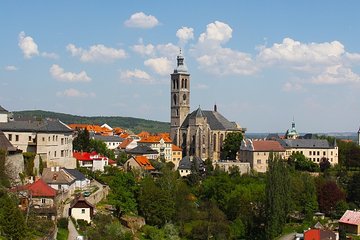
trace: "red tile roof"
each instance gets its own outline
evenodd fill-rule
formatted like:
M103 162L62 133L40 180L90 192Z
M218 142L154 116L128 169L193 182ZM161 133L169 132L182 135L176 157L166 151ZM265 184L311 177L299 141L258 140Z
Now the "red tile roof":
M89 131L102 134L103 135L112 135L112 131L105 127L102 127L97 125L79 124L69 124L68 126L73 129L75 130L77 128L83 129L87 129Z
M139 134L137 134L140 138L144 138L150 136L150 133L145 131L140 132Z
M156 169L152 166L147 157L143 156L135 156L134 158L137 163L142 167L147 170L154 170Z
M103 158L108 158L106 157L101 155L94 151L90 153L86 152L73 152L73 157L77 159L79 161L90 161L99 160L103 160Z
M173 144L172 145L172 151L181 151L183 150L179 147Z
M134 140L131 138L126 138L119 146L119 148L124 149Z
M31 184L25 185L24 188L30 191L32 195L32 197L55 197L56 195L56 190L47 185L42 179L40 179L35 182Z
M282 145L278 142L273 140L260 140L258 141L253 141L254 151L264 151L271 152L269 151L278 152L282 152L286 150L281 146Z
M166 143L170 143L172 142L170 138L166 136L150 136L143 138L138 142L141 143L159 143L162 138Z
M356 211L347 210L344 214L339 221L339 223L349 224L354 225L360 225L360 212Z

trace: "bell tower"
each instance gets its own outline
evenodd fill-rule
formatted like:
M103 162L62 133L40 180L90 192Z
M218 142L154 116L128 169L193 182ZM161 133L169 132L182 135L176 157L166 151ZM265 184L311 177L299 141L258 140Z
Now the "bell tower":
M171 111L171 123L170 136L173 141L173 143L179 146L180 145L179 134L179 129L185 119L190 111L190 75L187 71L187 69L184 63L184 58L180 48L180 52L177 58L177 67L171 75L171 97L170 101Z

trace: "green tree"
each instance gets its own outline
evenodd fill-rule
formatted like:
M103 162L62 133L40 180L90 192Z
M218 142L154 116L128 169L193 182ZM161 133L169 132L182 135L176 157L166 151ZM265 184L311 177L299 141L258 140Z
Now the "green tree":
M319 165L306 158L302 153L298 152L293 152L291 156L289 157L288 162L290 165L294 166L295 169L301 171L317 172L320 170Z
M117 156L116 160L118 165L122 165L125 164L125 163L128 159L128 157L126 153L124 152L119 152L121 153Z
M0 189L0 229L1 235L8 239L18 240L23 239L27 236L27 231L25 222L24 217L21 212L16 203L16 200L11 198L4 189Z
M269 168L266 177L266 186L265 190L266 194L265 204L266 216L266 222L265 227L266 239L270 240L274 239L281 233L286 222L287 217L289 209L290 192L289 191L288 184L290 180L289 175L289 171L286 165L282 159L277 155L271 154L269 158L268 163Z
M89 151L94 151L111 159L115 159L115 156L113 151L107 148L107 147L106 143L100 140L90 139L89 146Z
M360 205L360 173L355 173L351 178L348 184L348 199L349 201L354 203L355 204L359 207Z
M10 183L9 178L6 171L6 163L5 165L6 159L6 152L0 149L0 188L1 186L6 187L10 187Z
M223 145L221 149L221 158L227 160L225 159L235 160L236 158L237 152L239 151L242 139L243 139L243 136L241 132L232 132L228 134L227 135Z
M78 129L77 127L76 132L77 130L77 135L74 140L73 143L73 149L77 151L81 151L88 152L90 151L90 137L89 133L87 129Z

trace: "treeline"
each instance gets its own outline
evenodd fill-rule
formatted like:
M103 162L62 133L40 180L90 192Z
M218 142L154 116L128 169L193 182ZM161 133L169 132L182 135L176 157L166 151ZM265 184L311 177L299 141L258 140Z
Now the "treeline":
M23 117L28 118L28 117L40 119L47 118L59 119L61 121L67 124L75 123L82 124L90 124L101 125L106 123L112 127L119 127L130 130L135 133L138 133L142 131L147 131L152 133L163 132L169 132L170 128L170 124L165 122L156 121L137 118L128 117L112 116L96 116L92 117L80 116L68 114L37 110L33 110L31 111L22 111L14 112L14 118Z

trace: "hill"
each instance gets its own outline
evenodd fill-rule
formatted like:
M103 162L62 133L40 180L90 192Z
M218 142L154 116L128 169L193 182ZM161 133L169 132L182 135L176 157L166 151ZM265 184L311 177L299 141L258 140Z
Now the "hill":
M170 128L170 124L166 122L155 121L137 118L128 117L112 116L96 116L90 117L73 115L69 114L59 113L47 111L37 110L31 110L29 111L21 111L13 112L15 118L26 118L24 119L33 118L49 118L58 119L63 122L67 124L75 123L90 124L101 125L105 123L112 127L119 127L130 130L135 133L138 133L142 131L147 131L152 133L161 132L169 132Z

